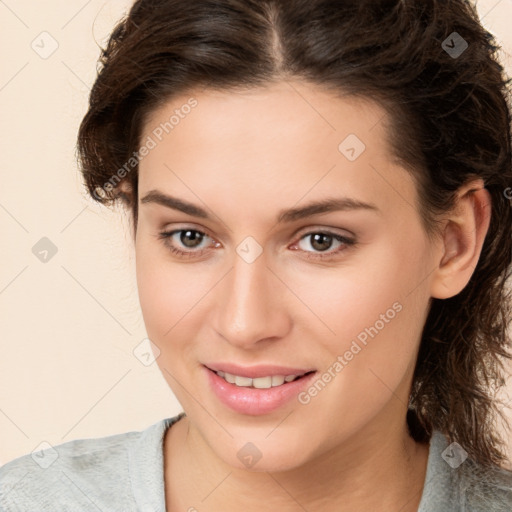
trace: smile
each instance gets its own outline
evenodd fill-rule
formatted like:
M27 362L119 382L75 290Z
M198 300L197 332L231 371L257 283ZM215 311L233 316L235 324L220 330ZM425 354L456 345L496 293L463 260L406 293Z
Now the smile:
M277 375L254 378L239 376L217 370L216 374L227 382L240 387L252 387L258 389L267 389L273 387L277 387L282 385L286 382L287 383L291 382L305 375Z
M248 368L223 363L218 365L202 366L206 380L205 384L223 405L240 414L249 415L262 415L270 413L292 402L306 388L310 385L316 374L316 370L312 370L296 368L288 368L281 366L264 366ZM221 365L223 369L216 367Z

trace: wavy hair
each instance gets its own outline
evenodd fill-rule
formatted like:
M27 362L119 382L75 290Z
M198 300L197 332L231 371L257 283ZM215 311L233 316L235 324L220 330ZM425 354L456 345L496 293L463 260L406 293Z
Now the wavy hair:
M97 77L90 93L89 106L79 128L77 150L79 165L88 191L94 200L110 206L119 200L130 209L136 236L138 163L132 160L140 142L142 128L149 115L170 99L199 85L218 90L261 87L280 80L299 79L337 94L372 99L387 110L387 137L394 156L413 177L419 193L421 218L427 235L438 236L441 217L453 208L457 189L473 178L482 178L492 198L491 222L477 266L467 286L453 298L432 300L423 332L410 395L409 428L415 440L426 440L436 428L463 446L471 458L489 467L507 460L497 425L498 417L507 425L495 393L504 385L505 361L511 358L511 340L507 330L512 311L510 292L507 285L512 259L512 176L509 80L499 62L495 37L481 26L474 4L463 0L359 0L138 0L117 24L100 56Z

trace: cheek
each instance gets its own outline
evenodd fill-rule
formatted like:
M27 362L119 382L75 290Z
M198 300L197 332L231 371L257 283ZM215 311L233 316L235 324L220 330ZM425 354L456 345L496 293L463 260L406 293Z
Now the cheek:
M179 279L180 273L176 271L177 267L166 263L162 256L160 248L156 247L154 241L145 240L142 233L136 244L136 271L138 294L145 325L149 338L157 344L161 350L169 346L166 340L171 338L173 325L177 322L183 300L183 295L186 291Z
M311 394L324 397L311 399L311 405L333 411L333 415L341 418L349 410L353 416L353 426L369 420L388 401L400 395L404 408L407 403L408 388L402 384L413 368L421 333L425 322L429 299L428 274L431 269L423 239L417 235L417 240L410 238L410 243L393 245L376 244L354 266L339 273L327 276L315 285L315 293L309 296L310 303L315 304L323 321L331 330L330 334L324 329L326 335L317 337L328 355L324 360L324 372ZM404 253L412 243L416 250L404 257ZM303 404L310 398L304 395ZM316 327L318 334L321 327Z
M198 331L203 327L205 320L204 308L208 301L207 292L213 290L216 279L207 265L200 268L193 265L176 263L166 254L165 249L158 247L154 241L146 240L141 236L136 245L136 271L139 300L146 330L149 338L159 347L162 356L157 359L158 365L164 365L169 368L183 365L178 362L188 360L195 361L193 353L196 345L190 341L202 338Z
M338 350L346 348L360 333L362 342L368 336L367 329L374 333L376 327L380 334L390 330L391 324L396 329L407 329L421 322L423 311L428 301L428 275L430 271L425 242L420 234L411 233L408 241L388 243L384 238L357 251L336 269L313 269L308 272L295 272L295 276L289 275L287 279L295 279L296 290L300 290L300 297L318 317L312 323L319 333L322 328L328 336L322 336L332 348ZM410 251L411 246L416 249Z
M182 363L189 359L193 359L190 345L185 342L195 335L190 330L194 324L190 322L190 304L195 304L187 296L190 291L190 283L184 276L185 272L177 265L173 265L156 256L159 251L141 244L137 249L136 264L137 284L141 309L148 338L160 349L156 362L164 378L180 404L187 403L187 397L179 383L184 381L183 371L188 365Z

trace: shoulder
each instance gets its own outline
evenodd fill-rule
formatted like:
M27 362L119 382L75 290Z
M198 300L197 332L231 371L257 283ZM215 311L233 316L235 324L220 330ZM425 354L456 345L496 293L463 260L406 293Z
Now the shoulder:
M88 504L91 508L100 493L105 492L115 484L116 488L121 489L127 485L126 472L128 465L128 453L127 446L138 436L135 431L102 438L74 440L22 456L0 467L0 510L48 510L57 503ZM115 474L115 480L111 477Z
M508 512L512 511L512 472L498 467L486 468L471 460L469 458L463 469L460 473L460 483L462 490L463 502L467 511L484 512Z
M440 510L447 510L461 512L512 512L512 472L498 467L485 467L467 457L467 453L457 442L449 443L448 439L440 431L434 431L430 443L430 450L423 494L420 504L419 512L436 512Z
M145 465L158 472L158 463L155 470L155 457L161 456L161 440L166 427L176 421L167 417L144 430L128 432L99 438L78 439L21 456L0 467L0 512L9 511L33 510L46 511L55 510L58 503L60 509L68 509L66 505L75 510L93 510L107 506L109 510L137 510L137 505L132 486L132 479L136 480L140 474L133 474Z

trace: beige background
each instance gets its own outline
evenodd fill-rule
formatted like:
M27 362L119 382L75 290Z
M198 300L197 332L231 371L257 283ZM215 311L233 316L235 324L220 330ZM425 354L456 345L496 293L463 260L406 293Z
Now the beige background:
M53 445L78 438L95 437L143 429L162 418L177 414L181 409L154 363L146 367L133 352L146 336L137 296L133 255L127 219L120 213L98 206L88 199L77 171L74 152L77 128L86 109L89 88L95 77L99 49L115 22L129 7L131 1L105 0L74 1L52 0L42 3L8 0L0 2L0 45L3 63L0 70L1 148L0 228L1 232L0 297L2 347L0 364L0 464L33 450L44 440ZM477 5L485 26L495 34L503 47L502 60L512 75L512 0L480 0ZM56 254L43 264L32 252L33 245L46 236L57 248Z

